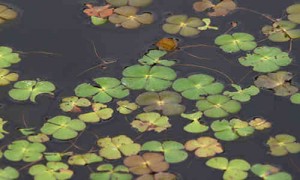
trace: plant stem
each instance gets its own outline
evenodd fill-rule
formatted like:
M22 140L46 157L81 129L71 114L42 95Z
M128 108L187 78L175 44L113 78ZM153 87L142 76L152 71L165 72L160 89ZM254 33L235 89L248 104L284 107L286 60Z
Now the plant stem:
M235 9L240 10L247 11L261 16L273 22L277 22L276 19L273 18L268 16L268 15L263 14L257 11L242 7L238 7Z

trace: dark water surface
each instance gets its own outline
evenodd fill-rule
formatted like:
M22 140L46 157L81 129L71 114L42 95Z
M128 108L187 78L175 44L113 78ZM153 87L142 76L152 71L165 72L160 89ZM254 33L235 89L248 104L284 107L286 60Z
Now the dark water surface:
M40 128L47 118L63 114L58 106L62 97L74 95L73 89L79 84L100 76L111 76L119 78L124 67L135 64L140 57L157 41L163 37L170 37L161 30L164 19L171 13L205 17L205 14L196 14L192 9L192 5L195 0L156 0L144 10L154 12L156 20L154 24L135 30L127 30L116 28L110 24L100 27L95 27L89 24L89 20L81 12L85 1L71 0L7 0L2 2L11 4L21 9L22 15L19 20L0 28L0 41L2 46L8 46L22 52L41 51L53 52L59 54L55 56L31 53L22 55L22 61L10 68L20 73L20 80L26 80L39 78L53 82L57 88L55 97L41 96L37 97L37 104L13 102L6 93L12 86L1 87L0 100L2 106L0 110L1 117L9 122L6 128L10 133L1 142L1 146L21 137L16 128L24 128L23 116L27 123L28 127ZM300 141L300 106L292 105L288 98L274 96L272 92L263 91L248 103L243 104L243 108L237 116L243 119L250 119L257 116L266 118L274 124L270 131L256 132L252 136L232 142L222 142L225 152L221 156L246 159L250 164L263 163L277 165L285 171L291 173L294 179L300 179L300 155L290 155L282 157L274 157L267 154L269 148L264 144L270 136L282 133L286 133L294 136ZM225 32L230 26L231 21L238 21L240 26L233 31L251 33L259 40L265 37L259 32L262 26L271 22L258 15L243 11L236 11L229 16L218 18L212 18L213 25L219 26L220 31L207 31L194 38L186 38L178 37L181 45L204 43L212 45L216 36ZM217 69L227 74L237 83L250 69L242 66L236 60L243 54L227 55L219 50L206 48L195 48L188 51L202 57L208 57L210 60L201 60L191 57L184 53L179 53L172 56L182 63L201 65ZM138 134L122 116L115 116L112 120L104 123L89 125L76 144L86 150L71 149L75 152L83 153L94 147L97 139L93 133L101 137L125 134L134 139ZM206 159L198 159L191 153L185 162L170 165L170 171L181 175L182 179L191 180L216 180L222 178L222 171L217 171L205 166ZM174 140L183 143L192 138L196 138L200 136L183 132L182 127L188 122L178 117L171 117L171 123L173 127L159 134L153 133L146 133L136 141L141 144L149 140ZM239 0L238 6L245 7L277 17L281 17L285 8L296 1L290 0ZM95 55L90 40L94 41L102 58L115 58L118 62L110 65L106 70L96 69L88 72L81 76L76 76L81 72L101 62ZM295 40L291 55L294 59L294 64L282 69L295 73L295 83L300 84L299 70L300 52L300 41ZM221 75L204 69L177 66L175 69L181 77L196 73L206 73L212 75L229 86L228 80ZM47 144L47 151L61 151L70 146L69 142L52 141ZM70 167L76 172L72 179L88 179L89 171L87 167ZM247 87L252 84L257 73L252 73L238 84ZM260 45L278 46L287 52L289 43L272 43L264 40ZM18 168L25 164L9 162L3 158L1 162L1 167L9 165ZM21 179L33 179L27 174L28 168L21 171ZM187 109L192 110L194 107L194 103L186 101ZM248 179L257 179L250 172ZM133 94L129 99L134 100L138 92ZM213 135L211 131L202 134L205 135ZM109 106L115 106L111 102ZM133 119L133 115L127 119Z

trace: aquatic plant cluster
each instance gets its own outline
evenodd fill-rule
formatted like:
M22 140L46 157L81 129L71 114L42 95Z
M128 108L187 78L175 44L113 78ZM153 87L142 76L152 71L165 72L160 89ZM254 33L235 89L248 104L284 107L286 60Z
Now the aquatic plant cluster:
M122 78L108 77L98 77L89 82L81 83L76 86L72 95L62 98L59 107L64 115L53 116L49 119L39 128L23 128L19 130L24 137L14 140L1 148L0 157L6 161L27 163L28 172L35 180L70 179L80 173L71 169L75 166L87 166L91 164L98 164L97 168L90 173L90 180L128 180L132 179L143 180L166 180L179 179L178 172L167 171L173 164L182 162L192 155L195 159L204 158L208 167L222 171L224 180L239 180L246 179L250 172L262 179L269 180L289 180L293 179L292 175L272 163L266 164L259 162L252 164L243 159L230 159L221 154L226 150L222 143L236 140L250 136L257 132L272 128L272 122L262 118L256 118L248 120L235 117L237 113L241 111L244 104L250 101L263 90L270 90L277 96L290 96L291 103L300 104L300 97L299 88L292 82L293 74L279 69L291 64L293 60L289 52L285 52L279 48L265 45L259 46L254 36L244 32L231 33L227 32L216 37L214 41L215 48L219 48L225 53L246 52L243 56L238 58L239 63L260 74L253 83L247 87L242 87L238 84L232 84L228 88L225 83L209 74L199 73L179 78L176 72L177 60L167 57L172 53L181 52L175 38L163 38L134 64L127 67L122 71ZM97 141L97 148L80 154L71 151L51 152L47 151L47 142L56 141L66 142L78 138L88 127L96 123L108 122L117 114L125 118L118 120L123 121L129 117L133 118L128 120L133 130L142 133L160 133L172 128L172 118L177 116L187 123L181 128L187 133L192 133L198 137L184 142L169 140L160 141L155 139L141 143L125 134L121 134L111 137L99 137ZM98 6L87 3L84 13L90 17L93 25L99 26L109 22L127 29L134 29L146 24L151 24L154 20L152 13L138 13L139 8L152 4L150 0L106 0L107 5ZM8 93L11 99L15 101L36 103L36 97L44 94L55 95L56 86L52 82L40 80L22 80L18 81L19 75L6 69L21 61L19 54L9 47L0 46L0 86L6 86L13 83ZM268 17L273 24L263 27L262 31L270 41L281 42L291 41L300 38L300 31L297 27L300 22L300 4L294 4L287 8L287 20L279 20ZM185 15L170 15L162 26L163 31L170 34L178 34L185 37L198 35L201 31L212 30L217 31L217 27L211 25L211 19L207 18L189 17ZM294 136L287 134L277 134L270 137L266 143L269 149L268 153L275 157L300 153L300 144ZM223 0L216 4L209 0L195 2L193 8L198 12L208 11L207 15L211 17L224 16L239 8L233 0ZM20 173L15 167L5 166L0 169L0 179L18 179ZM0 5L0 22L16 18L17 14L7 6ZM0 139L5 138L10 133L5 130L5 124L10 122L0 118ZM139 93L132 101L129 97L134 91ZM212 137L200 134L211 131ZM184 105L183 101L187 101L192 108ZM76 148L75 143L71 144Z

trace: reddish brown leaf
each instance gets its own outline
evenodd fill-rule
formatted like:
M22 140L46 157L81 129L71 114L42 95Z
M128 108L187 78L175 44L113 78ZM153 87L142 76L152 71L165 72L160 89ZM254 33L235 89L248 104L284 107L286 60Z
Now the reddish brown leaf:
M87 15L90 16L101 17L99 18L104 18L108 17L113 14L114 10L114 9L109 7L112 5L98 6L94 6L91 4L86 4L86 8L87 7L83 12Z

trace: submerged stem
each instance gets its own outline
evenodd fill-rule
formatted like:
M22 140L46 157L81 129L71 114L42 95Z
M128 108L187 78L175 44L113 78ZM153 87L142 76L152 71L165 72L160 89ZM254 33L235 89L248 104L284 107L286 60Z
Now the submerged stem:
M26 52L22 51L15 51L16 53L23 54L37 54L50 55L57 56L61 56L61 54L49 52L43 51L30 51Z
M192 64L177 64L177 66L181 66L194 67L205 69L213 71L218 73L224 76L231 84L235 84L233 80L226 74L223 72L216 69L211 68L203 66Z
M268 16L269 15L266 15L257 11L242 7L238 7L235 9L240 10L242 10L250 12L261 16L273 22L277 22L276 19L273 18Z
M181 51L188 55L194 58L201 60L208 60L209 58L200 57L193 54L189 52L183 50Z

